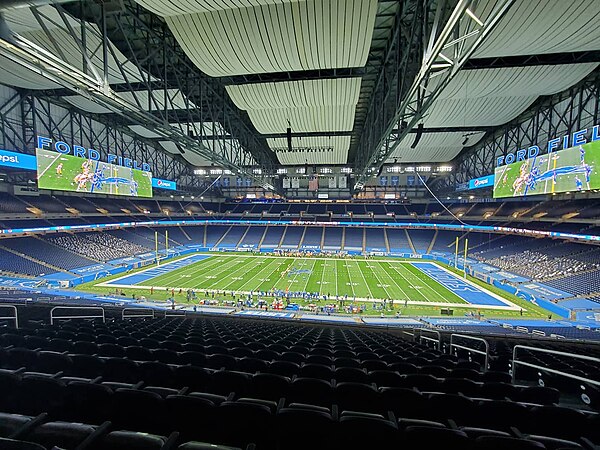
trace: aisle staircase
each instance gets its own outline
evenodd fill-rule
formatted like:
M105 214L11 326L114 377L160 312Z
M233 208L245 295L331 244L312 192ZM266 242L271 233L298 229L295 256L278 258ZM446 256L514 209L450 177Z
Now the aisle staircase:
M435 244L435 242L437 238L439 230L436 229L433 237L426 251L427 254L430 254Z
M407 239L408 242L413 254L417 255L417 252L415 248L411 238L409 234L407 229L404 229Z
M269 227L267 224L259 242L257 248L260 249L265 238L267 234L267 232L269 228Z

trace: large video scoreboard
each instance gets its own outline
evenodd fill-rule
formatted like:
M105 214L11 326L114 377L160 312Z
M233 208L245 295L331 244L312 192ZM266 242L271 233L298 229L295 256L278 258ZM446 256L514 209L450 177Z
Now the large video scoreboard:
M100 161L68 155L53 151L39 148L36 150L37 160L38 188L43 189L56 190L141 197L152 197L152 173L150 172L112 164Z
M559 151L541 155L496 168L493 194L494 198L513 197L519 197L543 194L584 191L595 189L600 189L600 141L594 141L589 143Z

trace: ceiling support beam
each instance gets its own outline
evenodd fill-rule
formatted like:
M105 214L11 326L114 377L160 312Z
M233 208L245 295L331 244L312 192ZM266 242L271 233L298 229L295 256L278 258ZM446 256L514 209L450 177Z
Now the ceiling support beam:
M357 156L356 165L357 176L353 190L354 194L361 191L369 179L376 176L383 164L417 124L421 121L430 106L448 84L452 80L513 4L515 0L497 0L489 16L475 19L469 7L473 4L473 0L459 0L447 20L443 17L444 2L439 3L420 68L410 87L403 92L394 112L386 122L378 139L370 142L362 142L362 152ZM380 118L385 119L385 110ZM366 137L364 132L361 141Z
M440 127L422 128L420 132L425 134L438 133L450 133L454 132L461 133L484 132L490 131L494 127L474 126L463 126L461 127ZM309 137L347 136L353 136L353 131L326 131L318 132L292 132L291 136L300 138ZM280 138L285 139L288 135L285 133L275 133L273 134L262 134L261 137L268 139L275 139ZM412 129L408 132L412 134L417 133L417 129Z
M527 55L499 57L481 58L471 59L467 61L462 70L494 69L501 68L512 68L538 66L546 66L600 62L600 51L582 51L580 52L554 53L538 55Z
M0 4L0 12L15 9L22 8L37 7L51 4L55 4L66 3L74 0L3 0Z

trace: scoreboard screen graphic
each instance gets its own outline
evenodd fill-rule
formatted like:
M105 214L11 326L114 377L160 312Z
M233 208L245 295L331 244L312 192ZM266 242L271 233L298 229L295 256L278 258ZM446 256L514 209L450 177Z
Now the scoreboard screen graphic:
M493 194L493 198L518 197L566 192L586 191L600 188L600 141L594 141L589 143L559 151L542 155L496 168Z
M82 158L38 148L36 151L37 161L38 187L44 189L104 194L152 198L152 176L151 172L110 164L105 162Z

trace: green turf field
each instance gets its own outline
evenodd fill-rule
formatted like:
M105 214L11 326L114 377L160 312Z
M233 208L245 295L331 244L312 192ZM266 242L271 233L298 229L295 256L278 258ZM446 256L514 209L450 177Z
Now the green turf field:
M181 304L187 304L186 291L193 288L197 293L196 304L208 299L220 302L230 301L232 290L238 295L243 292L280 290L316 292L330 296L328 300L316 300L290 299L304 307L311 304L323 305L336 302L335 296L348 297L347 306L356 297L356 304L375 305L374 299L387 299L387 308L383 310L370 307L362 314L369 315L393 315L399 312L404 316L440 315L440 306L447 305L458 310L457 315L480 312L487 317L548 317L548 312L532 304L472 277L466 277L473 284L507 300L516 307L509 309L494 309L479 305L470 304L406 261L382 258L373 259L355 258L342 259L318 257L304 258L289 258L218 253L211 257L174 270L162 265L163 274L132 285L119 284L119 280L126 276L152 270L155 265L131 271L126 275L114 275L77 286L77 290L112 295L117 292L128 297L143 296L152 301L165 302L175 292L175 301ZM449 267L438 264L461 277L463 273ZM173 263L186 257L169 260Z
M466 303L462 299L408 263L392 261L388 262L348 259L299 258L222 256L219 255L170 272L139 284L147 286L173 287L186 289L230 291L239 292L261 291L265 292L270 290L312 292L330 297L336 295L364 299L408 300L428 302L453 303Z
M584 145L567 149L495 168L494 198L509 197L566 192L583 191L600 188L600 141L595 141Z
M139 170L62 154L57 152L47 150L37 149L38 187L44 189L84 192L143 197L152 197L152 173ZM89 173L101 173L105 180L99 185L93 185L91 180L79 184L76 178L82 174L84 165L88 166Z

